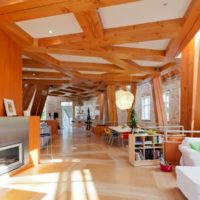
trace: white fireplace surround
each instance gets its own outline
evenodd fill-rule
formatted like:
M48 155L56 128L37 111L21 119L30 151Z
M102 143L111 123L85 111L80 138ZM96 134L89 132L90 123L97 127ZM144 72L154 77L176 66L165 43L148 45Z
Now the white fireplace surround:
M0 164L0 174L4 173L13 169L15 169L15 167L17 167L22 164L23 164L23 147L22 143L18 143L16 144L9 145L2 147L0 147L0 152L4 150L13 148L18 147L19 157L18 161L7 165L1 166Z

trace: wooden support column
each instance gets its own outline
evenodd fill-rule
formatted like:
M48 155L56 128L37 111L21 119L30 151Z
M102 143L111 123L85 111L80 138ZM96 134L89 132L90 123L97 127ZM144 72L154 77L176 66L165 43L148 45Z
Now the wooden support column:
M35 85L29 85L26 87L24 87L23 92L23 110L27 110L32 99L36 88Z
M103 111L103 119L104 121L108 121L108 104L107 93L105 90L104 94L104 98Z
M193 109L193 102L194 82L194 60L195 44L195 40L193 39L182 52L182 60L180 70L181 68L181 103L180 120L180 124L183 125L186 130L191 130L193 127L192 128Z
M116 87L115 85L109 85L106 90L107 96L108 112L108 120L111 121L116 121L118 120L117 117L116 99L115 95Z
M194 103L195 108L194 111L194 116L193 114L194 118L192 126L193 125L192 129L193 128L195 130L200 130L200 40L196 43L197 45L196 44L195 55L195 76L196 84L195 88L196 90L193 96L195 96ZM198 134L198 138L200 135L200 134Z
M49 88L49 86L37 86L35 96L33 102L33 104L31 110L31 115L40 116L41 116L42 111L45 103L46 101L47 96Z
M162 83L161 78L160 76L156 76L158 77L153 78L153 88L152 86L153 90L153 99L155 114L156 119L156 123L160 125L165 125L167 124L167 120L166 113L164 105L163 96Z
M97 103L99 106L99 115L98 120L103 120L104 116L103 117L104 113L104 93L100 93L102 94L99 94L97 99Z
M200 57L199 52L200 54L199 48L200 50L200 41L196 42L196 47L195 44L195 39L193 39L185 48L182 53L181 72L181 125L183 125L186 130L200 130L200 123L199 125L200 117L200 60L199 62Z

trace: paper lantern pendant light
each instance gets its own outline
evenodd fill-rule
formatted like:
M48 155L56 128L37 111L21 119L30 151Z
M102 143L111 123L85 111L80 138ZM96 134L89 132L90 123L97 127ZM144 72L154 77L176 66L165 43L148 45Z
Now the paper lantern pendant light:
M131 108L132 105L134 100L134 97L132 93L128 91L127 91L120 90L116 92L116 104L119 109L123 110Z

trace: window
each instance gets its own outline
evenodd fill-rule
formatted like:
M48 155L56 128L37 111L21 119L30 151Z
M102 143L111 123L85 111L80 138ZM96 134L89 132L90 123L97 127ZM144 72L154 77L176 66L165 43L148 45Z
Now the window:
M142 103L141 106L142 104L141 111L141 119L144 120L150 120L150 96L146 96L142 97Z
M46 108L46 103L45 105L42 112L41 116L41 120L46 120L47 113Z
M171 120L170 119L170 92L169 91L165 91L163 94L163 99L166 113L167 117L166 115L167 118L167 121Z

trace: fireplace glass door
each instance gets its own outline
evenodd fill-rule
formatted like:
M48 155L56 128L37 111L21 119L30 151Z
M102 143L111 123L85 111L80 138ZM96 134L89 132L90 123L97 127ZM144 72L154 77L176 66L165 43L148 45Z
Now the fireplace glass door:
M23 152L22 143L17 143L19 144L7 145L9 146L0 147L0 174L2 174L8 172L21 166L22 164L23 166Z

